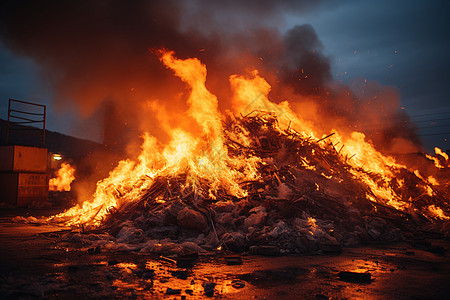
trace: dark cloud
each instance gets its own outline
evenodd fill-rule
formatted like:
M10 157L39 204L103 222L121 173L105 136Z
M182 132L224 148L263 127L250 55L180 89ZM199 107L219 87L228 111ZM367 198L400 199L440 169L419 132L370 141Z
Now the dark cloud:
M140 123L134 112L139 110L139 106L150 97L170 101L182 112L185 104L177 98L178 91L184 87L148 50L163 48L174 50L181 57L198 57L209 66L209 81L212 89L220 94L226 93L222 87L231 73L242 72L244 68L260 65L256 52L269 52L281 39L279 32L264 26L277 23L285 9L300 10L312 7L309 1L199 1L195 2L163 1L142 1L3 1L0 14L0 34L5 45L18 54L30 57L40 65L44 77L54 86L54 106L63 108L69 102L76 102L82 115L87 116L100 109L107 100L109 107L116 106L115 110L121 113L117 122L108 122L107 126L134 128ZM248 23L249 33L231 25L236 24L238 19ZM128 140L128 135L121 134L116 138ZM189 22L188 15L201 23ZM204 28L214 28L209 32L205 32ZM146 122L148 127L158 127ZM123 130L107 130L114 132L123 132ZM243 57L256 59L245 60L245 67Z
M287 65L284 66L284 72L283 76L285 81L290 83L298 93L313 94L322 94L326 81L331 80L330 65L330 61L322 53L323 46L311 25L303 25L301 26L296 26L288 31L284 38L284 42L286 50L286 61Z

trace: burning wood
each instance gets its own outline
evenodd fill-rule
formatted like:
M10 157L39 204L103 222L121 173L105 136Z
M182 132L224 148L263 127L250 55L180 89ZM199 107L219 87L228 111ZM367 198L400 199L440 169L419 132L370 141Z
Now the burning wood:
M128 160L122 161L109 177L99 182L93 201L87 201L80 207L75 207L49 220L73 225L92 226L104 235L91 235L88 239L97 247L160 253L198 252L219 249L241 252L251 250L256 253L270 255L318 251L340 252L340 246L350 246L374 240L397 241L421 231L435 229L449 218L448 187L437 178L427 178L377 151L366 141L362 133L354 132L348 136L335 131L321 137L314 131L314 127L292 112L287 103L275 104L266 97L271 87L255 73L253 80L235 76L230 78L235 90L238 107L245 111L251 105L254 109L240 117L220 115L217 106L217 98L205 88L206 68L196 59L180 60L175 58L172 52L161 52L161 61L193 89L188 102L192 106L187 113L200 125L203 135L198 139L179 129L171 131L172 141L164 148L150 134L144 137L143 150L137 163ZM339 142L343 144L339 149L335 147Z

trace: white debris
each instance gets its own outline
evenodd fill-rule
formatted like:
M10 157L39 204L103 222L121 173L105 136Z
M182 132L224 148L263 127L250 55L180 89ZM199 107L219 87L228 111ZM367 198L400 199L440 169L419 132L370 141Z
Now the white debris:
M278 193L277 198L280 199L289 199L292 194L292 190L284 183L282 183L277 187Z
M265 219L267 215L266 208L262 206L258 206L250 210L250 215L245 219L244 224L246 228L253 227L255 227L263 223L264 223Z

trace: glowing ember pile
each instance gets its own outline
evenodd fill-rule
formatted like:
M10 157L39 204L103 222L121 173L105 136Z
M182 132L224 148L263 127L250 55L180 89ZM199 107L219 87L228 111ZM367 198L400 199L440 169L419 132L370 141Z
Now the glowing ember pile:
M274 247L276 253L307 252L342 245L354 245L373 240L395 241L409 237L416 232L433 228L449 219L448 186L441 178L425 177L420 173L396 162L394 158L382 155L358 132L346 134L334 129L330 134L318 135L312 124L306 122L291 110L288 101L276 104L268 100L269 84L254 71L250 77L231 75L230 80L234 93L233 111L223 116L218 109L218 99L205 88L206 68L196 59L177 60L171 52L161 51L160 60L191 88L187 117L195 120L201 132L197 137L177 127L170 130L171 141L163 146L153 137L146 133L138 161L124 160L111 172L109 177L99 182L93 199L51 218L50 221L61 222L71 225L95 226L106 234L88 236L89 243L108 248L161 252L177 252L187 248L195 251L222 248L238 251L253 249L256 253L267 251L267 247ZM449 159L440 151L434 158L443 169L448 169Z

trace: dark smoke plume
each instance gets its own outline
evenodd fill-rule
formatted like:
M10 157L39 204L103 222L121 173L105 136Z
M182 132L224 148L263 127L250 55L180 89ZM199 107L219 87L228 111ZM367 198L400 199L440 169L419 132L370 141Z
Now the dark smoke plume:
M54 106L62 108L69 102L77 104L81 116L88 116L103 108L108 115L104 122L106 143L125 146L142 131L149 131L164 141L166 137L164 126L190 126L179 122L178 115L186 111L185 98L179 93L186 90L185 85L160 63L152 51L163 48L174 50L179 58L197 57L208 66L208 87L220 100L221 109L229 108L230 91L227 78L233 74L241 74L255 68L273 87L270 97L277 101L290 99L298 111L323 124L324 132L336 126L353 130L366 130L370 138L382 149L388 151L397 139L412 139L414 135L409 127L401 130L388 122L379 125L381 117L408 118L398 114L398 106L386 105L399 102L396 93L379 86L373 88L372 94L378 94L376 100L369 100L368 96L358 97L350 88L332 83L329 59L322 54L322 45L311 25L296 26L284 33L277 28L284 20L285 12L300 14L317 6L319 1L269 1L199 1L117 1L13 1L3 0L0 9L0 34L2 42L15 53L32 58L41 68L43 76L54 88ZM383 129L372 135L363 117L371 116L371 110L384 110L380 117L378 111L370 121ZM170 111L172 116L165 120L157 113L164 110ZM413 140L412 145L418 145L418 140Z

